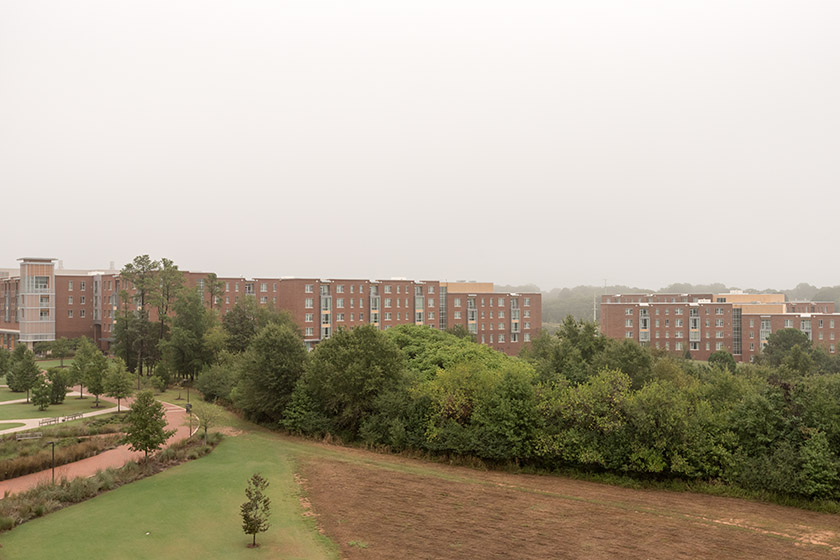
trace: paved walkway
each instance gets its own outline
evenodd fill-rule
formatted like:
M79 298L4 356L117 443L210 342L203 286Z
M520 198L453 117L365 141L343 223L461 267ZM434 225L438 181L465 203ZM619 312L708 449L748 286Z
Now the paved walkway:
M118 468L130 461L142 459L144 452L132 452L127 444L119 447L76 462L55 467L55 481L80 477L89 477L95 475L98 471L110 468ZM0 500L7 494L12 494L24 491L43 483L49 483L52 479L52 469L47 470L0 482ZM167 441L167 445L186 438L190 436L189 427L186 423L188 416L185 408L169 403L163 402L167 424L167 429L173 429L177 432ZM86 414L85 417L114 411L115 407ZM123 407L128 408L134 399L123 399ZM6 430L0 433L5 433L28 429L21 427L16 429ZM197 429L197 419L193 418L193 434ZM35 419L36 426L39 419Z

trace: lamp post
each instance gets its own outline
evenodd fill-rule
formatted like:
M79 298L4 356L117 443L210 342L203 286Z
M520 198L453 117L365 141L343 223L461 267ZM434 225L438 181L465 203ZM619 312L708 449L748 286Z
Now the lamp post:
M55 441L50 441L47 443L51 444L52 448L52 461L51 465L52 475L52 483L54 486L55 482Z

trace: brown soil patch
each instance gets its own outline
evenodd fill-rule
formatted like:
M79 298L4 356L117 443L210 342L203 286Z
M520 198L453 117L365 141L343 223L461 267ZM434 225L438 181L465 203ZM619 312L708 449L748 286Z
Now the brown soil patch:
M302 483L307 493L304 511L313 511L322 530L340 545L343 558L388 559L509 558L528 559L562 558L727 559L840 559L840 516L727 498L660 491L640 491L554 477L485 472L387 457L350 449L346 461L312 456L301 463Z
M221 433L226 436L235 437L241 435L243 431L235 428L229 427L221 427L217 428L214 428L214 431Z

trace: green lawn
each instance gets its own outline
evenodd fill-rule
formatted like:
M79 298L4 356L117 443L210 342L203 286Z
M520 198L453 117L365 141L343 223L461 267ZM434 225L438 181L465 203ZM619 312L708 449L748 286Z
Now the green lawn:
M0 388L0 402L4 402L18 399L27 397L25 393L14 393L7 388Z
M207 457L193 461L20 526L2 537L4 559L60 558L64 560L97 558L120 559L163 559L208 558L241 559L276 558L309 560L338 558L337 548L315 530L314 521L302 516L297 486L294 480L293 451L282 440L268 433L258 432L227 438ZM268 478L272 512L270 530L257 536L258 549L247 549L250 538L242 532L239 506L245 499L244 490L248 479L256 471Z
M45 370L54 367L59 367L61 364L61 360L55 359L51 359L47 360L40 360L36 361L38 366ZM74 358L64 358L64 365L67 369L72 363Z
M4 430L19 427L25 425L22 423L12 422L10 423L0 423L0 430Z
M39 411L37 407L31 404L21 403L0 405L0 421L5 420L10 420L40 418L63 416L79 412L90 412L97 409L92 408L94 401L94 397L87 396L83 399L78 399L68 395L64 403L57 405L50 405L45 411ZM100 400L100 408L109 408L117 406L107 401ZM25 398L25 393L23 393L21 398Z

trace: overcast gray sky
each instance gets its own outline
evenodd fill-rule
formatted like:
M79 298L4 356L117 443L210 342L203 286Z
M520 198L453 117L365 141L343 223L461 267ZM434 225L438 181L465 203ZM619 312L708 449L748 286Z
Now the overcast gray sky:
M14 267L19 256L55 256L69 268L120 266L141 252L171 258L183 268L246 276L392 277L493 280L498 283L535 283L544 289L604 281L657 288L673 282L719 282L746 287L840 284L837 265L840 135L840 1L394 1L0 1L0 267Z

